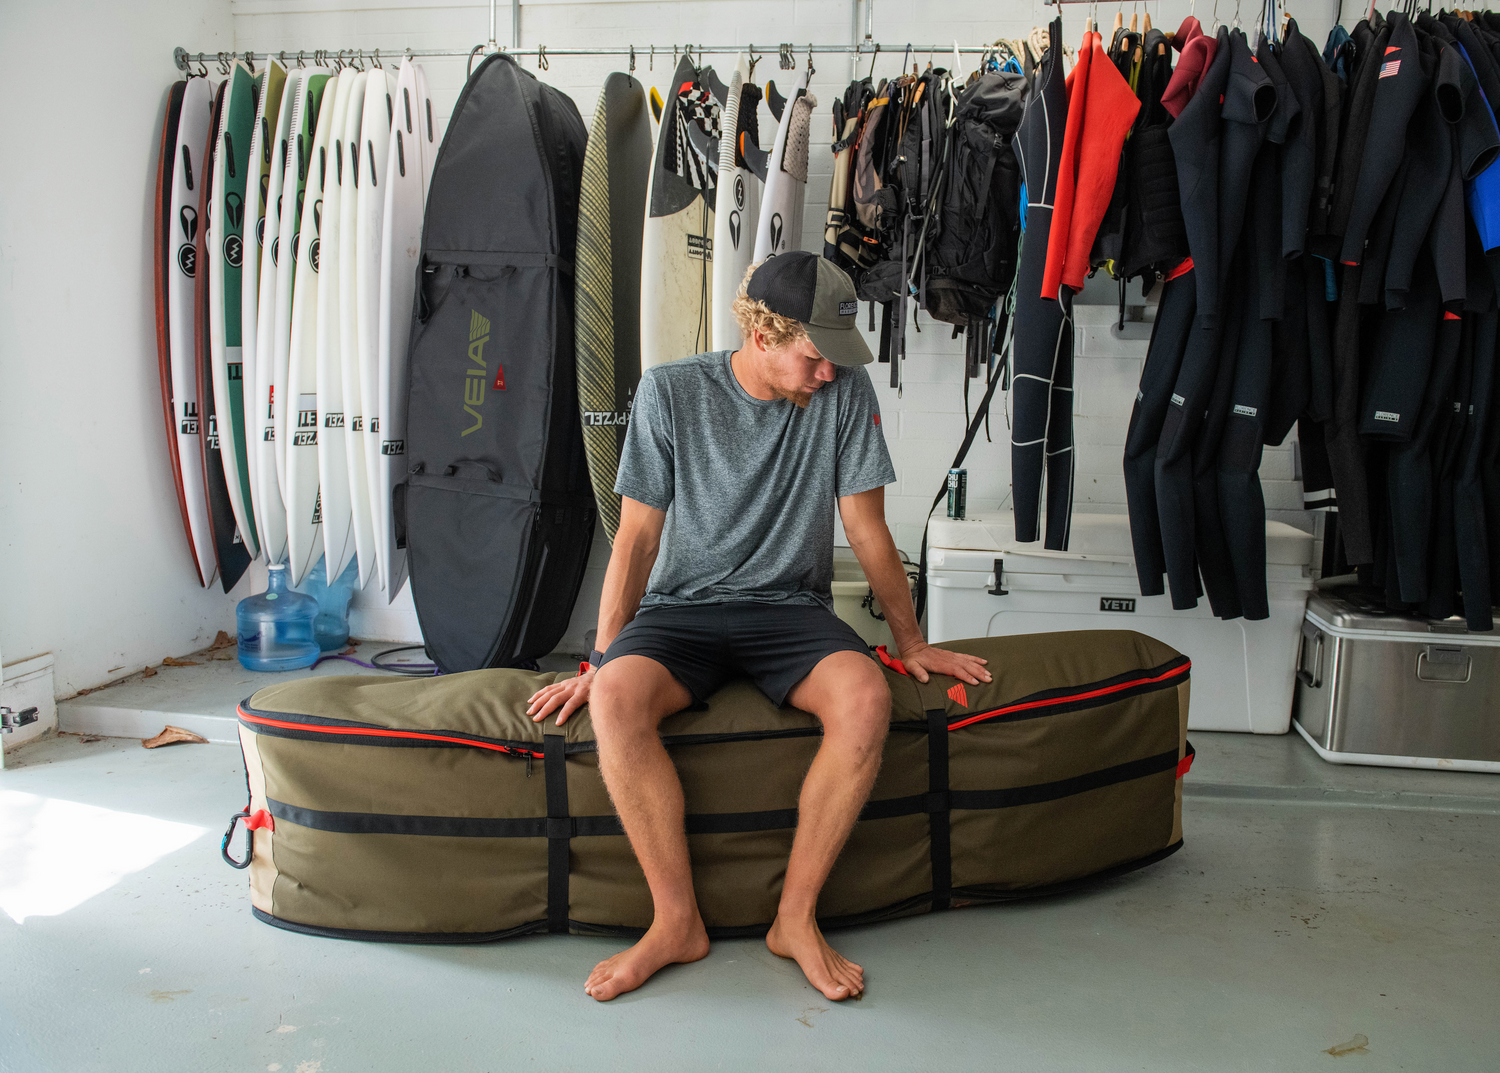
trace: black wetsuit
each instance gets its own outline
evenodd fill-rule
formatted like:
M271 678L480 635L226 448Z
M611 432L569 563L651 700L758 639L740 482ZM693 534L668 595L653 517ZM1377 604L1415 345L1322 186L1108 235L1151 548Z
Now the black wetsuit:
M1040 538L1044 488L1048 521L1046 548L1065 550L1072 495L1072 450L1062 453L1063 440L1071 448L1073 333L1070 290L1064 287L1057 301L1042 299L1041 292L1068 105L1061 56L1061 19L1050 25L1050 44L1041 61L1013 145L1025 178L1028 201L1025 232L1018 261L1012 351L1012 496L1017 540L1034 541ZM1051 411L1061 408L1054 421Z

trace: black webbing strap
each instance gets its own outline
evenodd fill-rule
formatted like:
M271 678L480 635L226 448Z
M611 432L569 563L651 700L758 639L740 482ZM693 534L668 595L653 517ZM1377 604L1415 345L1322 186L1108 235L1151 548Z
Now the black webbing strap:
M560 733L545 733L543 743L548 847L547 870L547 925L549 933L564 933L568 932L570 841L574 827L570 819L565 761L565 737Z
M949 735L946 710L940 707L927 710L929 788L926 805L929 820L933 910L949 909L951 903L952 865L950 829L949 758Z

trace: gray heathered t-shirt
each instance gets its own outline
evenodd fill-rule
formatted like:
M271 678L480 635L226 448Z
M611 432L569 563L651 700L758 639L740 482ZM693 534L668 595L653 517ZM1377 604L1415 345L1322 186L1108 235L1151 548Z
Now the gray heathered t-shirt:
M836 377L815 392L806 410L785 399L762 401L745 392L732 371L729 351L716 351L652 367L645 372L636 391L614 491L667 513L661 548L641 605L642 609L691 603L763 602L831 606L835 500L894 482L896 478L881 428L878 401L866 370L838 366Z

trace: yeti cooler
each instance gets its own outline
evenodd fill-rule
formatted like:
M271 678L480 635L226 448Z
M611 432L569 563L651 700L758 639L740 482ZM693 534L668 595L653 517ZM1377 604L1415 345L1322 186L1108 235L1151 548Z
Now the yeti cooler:
M1281 522L1267 522L1267 572L1270 618L1260 621L1215 619L1205 597L1193 610L1172 610L1170 596L1140 596L1127 516L1074 514L1069 552L1045 551L1040 544L1016 541L1012 514L996 512L963 520L933 519L929 539L928 638L934 644L957 638L1103 629L1129 629L1151 636L1192 658L1193 700L1190 730L1286 733L1292 709L1296 652L1307 594L1311 587L1312 536Z

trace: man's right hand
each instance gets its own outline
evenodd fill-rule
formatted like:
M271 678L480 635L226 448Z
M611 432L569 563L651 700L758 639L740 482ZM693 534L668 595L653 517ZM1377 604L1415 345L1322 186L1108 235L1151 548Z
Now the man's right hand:
M554 710L558 710L556 725L562 726L579 707L587 703L593 681L597 673L597 668L590 666L587 672L572 679L557 682L538 691L530 698L527 714L536 722L543 720Z

